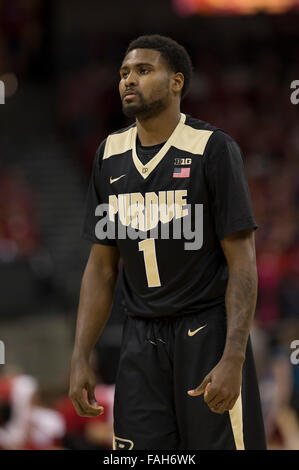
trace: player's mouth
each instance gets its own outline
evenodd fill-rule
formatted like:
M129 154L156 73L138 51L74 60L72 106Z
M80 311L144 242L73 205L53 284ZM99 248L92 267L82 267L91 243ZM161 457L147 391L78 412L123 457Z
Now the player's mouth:
M126 91L123 96L123 100L128 100L132 99L137 96L137 93L136 93L132 91Z

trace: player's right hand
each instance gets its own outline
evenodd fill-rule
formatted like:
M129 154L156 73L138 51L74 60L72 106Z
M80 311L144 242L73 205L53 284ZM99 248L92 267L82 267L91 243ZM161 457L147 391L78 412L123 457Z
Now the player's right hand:
M78 415L84 417L94 417L104 413L104 408L98 404L95 398L94 391L96 383L95 375L89 364L84 360L80 359L78 360L72 359L69 394ZM86 398L86 391L87 393L87 401Z

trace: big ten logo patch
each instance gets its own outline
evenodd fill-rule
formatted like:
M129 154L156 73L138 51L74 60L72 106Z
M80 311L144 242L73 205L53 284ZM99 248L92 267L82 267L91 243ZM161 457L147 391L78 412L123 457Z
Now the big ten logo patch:
M192 159L190 158L175 158L174 160L174 164L177 165L191 165L192 161Z

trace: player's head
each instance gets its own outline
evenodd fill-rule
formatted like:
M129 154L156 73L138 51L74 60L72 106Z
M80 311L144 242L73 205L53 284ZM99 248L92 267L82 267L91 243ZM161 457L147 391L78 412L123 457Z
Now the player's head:
M185 96L188 90L192 74L192 66L190 58L184 47L180 45L175 41L170 38L158 35L149 35L147 36L141 36L130 43L124 57L120 70L120 80L119 89L124 113L129 117L139 117L148 118L157 115L171 104L174 100L178 102ZM131 90L132 94L127 95Z

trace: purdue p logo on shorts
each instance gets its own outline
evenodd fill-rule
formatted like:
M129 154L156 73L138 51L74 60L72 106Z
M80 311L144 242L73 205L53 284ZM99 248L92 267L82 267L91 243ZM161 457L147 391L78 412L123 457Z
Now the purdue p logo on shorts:
M118 436L113 436L113 450L132 450L134 446L134 445L133 441L117 437Z

